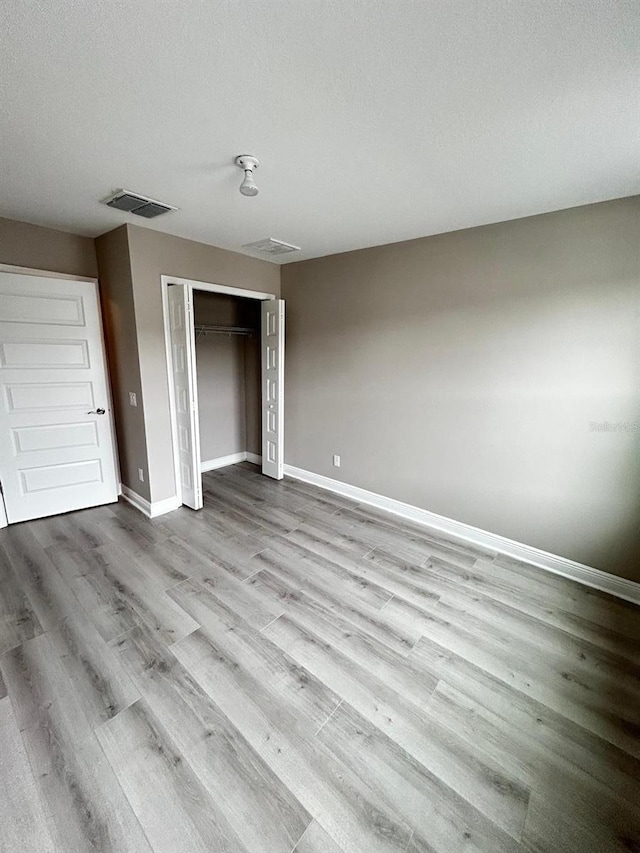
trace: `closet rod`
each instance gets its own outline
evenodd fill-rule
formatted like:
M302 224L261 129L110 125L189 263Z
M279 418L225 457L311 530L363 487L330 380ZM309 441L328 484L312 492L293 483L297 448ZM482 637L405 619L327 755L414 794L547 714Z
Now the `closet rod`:
M195 324L195 331L199 334L208 334L245 335L247 336L252 334L256 331L249 327L212 325L204 324Z

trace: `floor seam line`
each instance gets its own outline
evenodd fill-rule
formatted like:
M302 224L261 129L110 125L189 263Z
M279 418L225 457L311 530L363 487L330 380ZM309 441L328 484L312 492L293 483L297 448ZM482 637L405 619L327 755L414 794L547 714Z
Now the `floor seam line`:
M312 823L313 823L315 819L312 815L308 824L300 836L291 849L290 853L295 853L296 849L299 845L302 840L307 833Z
M102 754L106 763L111 770L114 779L131 811L131 814L139 827L143 838L145 838L151 850L153 850L153 846L149 837L127 793L120 780L116 771L104 749L94 728L92 734L98 748ZM136 702L144 700L142 695ZM135 702L128 706L131 707ZM105 721L102 725L109 721Z
M317 736L321 730L329 721L344 702L344 699L340 699L340 701L332 711L327 718L321 725L317 730L313 736Z
M267 625L263 626L258 633L263 634L261 633L265 630L282 616L285 615L285 611L282 611L282 612L272 619Z
M263 570L261 569L257 569L257 570L242 580L241 583L245 584L246 583L257 575ZM266 549L261 549L263 550L259 552L251 558L249 559L252 559L260 554L262 554Z
M389 599L380 607L378 612L382 611L389 603L395 596L395 593L392 593Z

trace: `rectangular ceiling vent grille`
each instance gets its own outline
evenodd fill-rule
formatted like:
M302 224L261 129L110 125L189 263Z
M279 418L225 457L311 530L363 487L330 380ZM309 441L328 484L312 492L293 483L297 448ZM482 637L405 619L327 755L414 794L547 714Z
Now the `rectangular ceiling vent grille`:
M243 247L257 252L261 252L270 255L276 255L300 251L300 247L277 240L270 237L261 240L243 245Z
M135 214L150 219L173 210L177 210L177 208L147 197L121 189L111 196L103 200L103 203L113 208Z

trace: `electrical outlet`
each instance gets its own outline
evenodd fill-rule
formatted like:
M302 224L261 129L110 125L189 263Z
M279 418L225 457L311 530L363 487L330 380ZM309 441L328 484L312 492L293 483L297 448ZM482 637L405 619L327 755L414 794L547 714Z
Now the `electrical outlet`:
M340 455L334 455L333 458L333 463L334 467L340 467L341 465L341 459Z
M129 402L132 407L137 407L137 396L135 392L129 392Z
M144 472L142 468L138 468L138 478L140 482L144 482Z

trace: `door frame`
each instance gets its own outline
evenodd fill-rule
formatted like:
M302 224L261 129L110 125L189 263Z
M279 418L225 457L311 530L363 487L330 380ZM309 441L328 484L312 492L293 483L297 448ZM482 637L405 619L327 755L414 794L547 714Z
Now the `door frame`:
M161 279L161 287L163 319L166 371L168 389L171 426L172 449L176 495L180 496L180 469L177 449L178 445L175 400L172 377L171 348L168 303L168 288L172 285L187 285L193 290L253 299L261 302L275 300L279 298L276 294L247 289L162 274Z
M97 293L100 316L100 345L102 350L105 372L107 404L112 438L112 450L118 495L122 495L122 485L113 400L113 394L105 333L102 295L98 278L77 275L0 263L0 273L5 273L81 282L93 286ZM9 526L4 499L4 495L0 495L0 529Z

